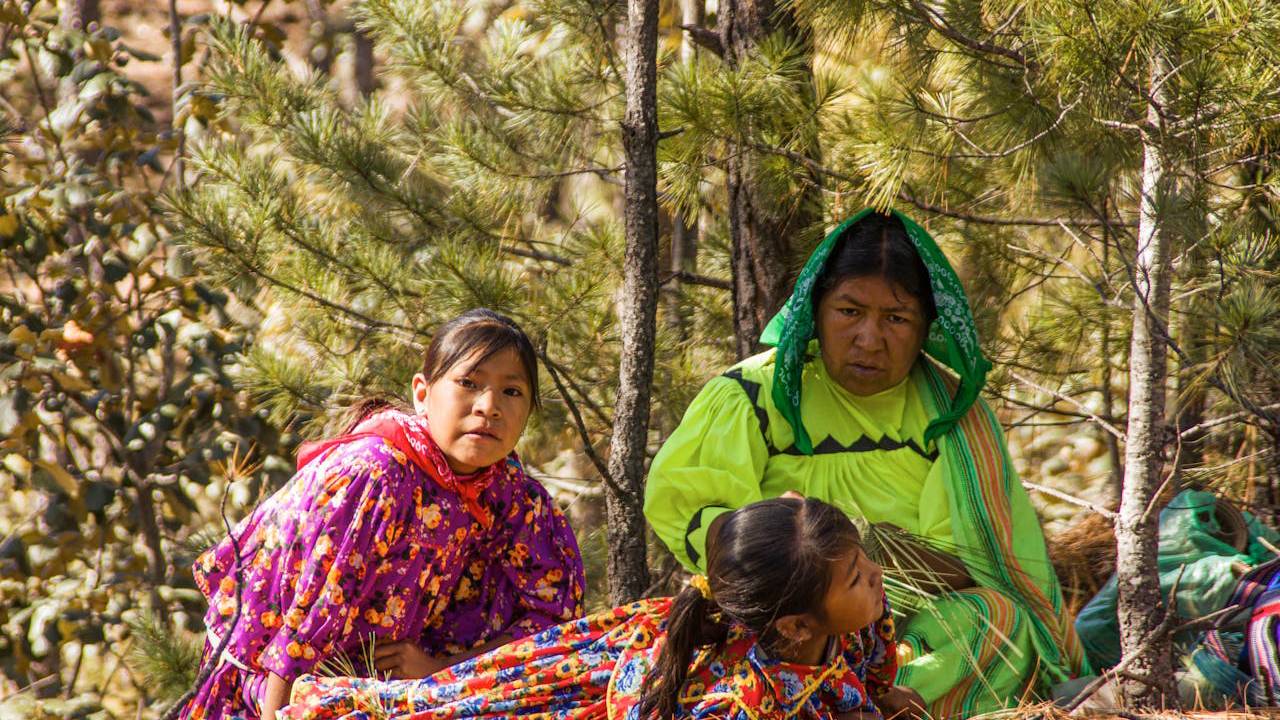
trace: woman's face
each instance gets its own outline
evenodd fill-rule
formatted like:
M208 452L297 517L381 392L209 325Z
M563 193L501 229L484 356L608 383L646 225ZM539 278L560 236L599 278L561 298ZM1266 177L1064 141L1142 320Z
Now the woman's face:
M861 630L880 618L884 610L883 572L881 567L869 558L859 546L835 562L831 582L823 602L825 634L845 634Z
M532 402L529 380L516 350L509 348L498 352L476 365L475 354L456 363L430 384L420 372L412 379L415 410L427 419L432 437L440 447L451 468L457 473L468 474L500 461L513 450L522 433L531 411Z
M875 394L895 386L907 376L922 349L928 325L921 302L896 284L882 277L870 276L843 279L822 298L816 311L818 331L823 361L830 376L852 394L862 396Z

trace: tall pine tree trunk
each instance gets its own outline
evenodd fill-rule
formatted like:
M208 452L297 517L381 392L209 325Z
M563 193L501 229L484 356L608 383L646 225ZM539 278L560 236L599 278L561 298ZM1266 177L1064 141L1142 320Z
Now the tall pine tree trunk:
M1114 399L1114 373L1113 356L1115 348L1109 320L1102 323L1100 341L1102 410L1109 423L1115 416ZM1119 440L1115 435L1109 432L1102 432L1109 459L1109 470L1102 497L1104 506L1117 509L1122 496L1123 462ZM1112 266L1110 255L1112 250L1112 239L1108 228L1103 226L1102 269L1104 273L1109 273ZM1105 218L1111 211L1110 192L1102 200L1102 210Z
M1129 416L1126 437L1124 486L1116 529L1120 641L1129 668L1121 689L1127 702L1136 707L1156 707L1173 700L1172 649L1169 635L1162 628L1163 606L1157 569L1158 508L1154 507L1162 481L1165 420L1168 322L1173 255L1176 251L1174 234L1162 214L1172 179L1169 157L1163 151L1160 130L1162 122L1154 103L1148 109L1148 127L1143 135L1143 160L1137 253L1133 264L1135 289L1130 360ZM1167 71L1167 62L1158 53L1151 64L1152 88ZM1153 93L1155 103L1163 103L1163 85Z
M732 268L734 323L738 357L746 357L758 350L758 339L768 321L788 297L792 282L792 258L798 235L816 226L820 219L816 187L810 193L811 197L783 205L768 195L759 179L760 161L751 147L732 147L726 162L729 222L732 245ZM725 63L734 68L758 53L759 43L778 30L798 38L799 32L788 12L780 11L775 0L724 0L720 5L717 19Z
M183 80L182 68L183 62L183 45L181 27L181 18L177 6L177 0L169 0L168 5L170 40L171 50L173 55L171 73L171 104L170 129L178 140L175 155L173 169L177 188L181 192L185 187L185 139L182 129L175 125Z
M696 272L699 229L699 210L695 209L692 213L675 212L672 219L670 250L670 263L671 279L668 284L666 322L682 341L688 337L689 324L682 292L682 276ZM680 0L681 21L683 26L701 26L704 20L704 0ZM695 63L697 58L697 47L690 33L683 33L680 56L682 63Z
M361 29L357 28L353 32L354 51L353 72L355 86L361 97L369 97L376 88L376 78L374 72L374 46L373 39Z
M1255 514L1259 515L1264 522L1274 527L1280 523L1280 425L1273 425L1267 434L1270 442L1270 460L1266 476L1259 481L1262 486L1252 499L1261 501L1261 506L1255 510Z
M625 46L626 107L621 129L625 159L625 240L624 278L619 306L622 353L609 463L609 474L626 496L609 490L606 496L609 547L608 574L611 602L618 605L642 597L649 584L646 554L646 529L642 509L642 499L654 358L656 311L658 296L657 247L656 150L657 145L656 60L658 0L628 0L628 21Z

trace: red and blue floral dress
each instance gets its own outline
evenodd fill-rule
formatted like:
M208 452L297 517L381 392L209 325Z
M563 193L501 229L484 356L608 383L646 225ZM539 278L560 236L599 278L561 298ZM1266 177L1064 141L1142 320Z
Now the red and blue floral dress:
M295 683L290 704L280 714L290 720L364 720L371 717L425 720L493 720L510 717L573 720L639 720L639 704L645 679L665 643L665 627L672 600L664 598L642 601L566 623L456 665L423 680L384 681L347 677L304 676ZM827 720L848 711L879 715L873 698L892 686L897 668L892 619L887 610L882 619L858 633L835 638L822 665L799 665L771 657L748 630L734 626L723 645L697 651L680 699L681 718L729 720Z

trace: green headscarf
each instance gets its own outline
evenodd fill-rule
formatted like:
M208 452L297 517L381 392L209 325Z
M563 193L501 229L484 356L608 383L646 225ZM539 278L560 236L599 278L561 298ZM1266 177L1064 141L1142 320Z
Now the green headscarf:
M925 352L957 373L961 379L950 409L931 421L925 432L925 441L929 442L946 433L969 409L978 397L992 364L982 355L974 322L963 287L950 264L936 243L924 229L896 209L891 214L900 220L927 270L938 316L930 325L924 347ZM874 208L866 208L843 222L829 233L809 258L797 280L792 294L780 312L772 318L761 336L761 343L777 347L772 395L776 407L792 428L796 448L808 456L813 453L812 442L801 420L800 409L802 374L808 344L817 334L813 293L817 281L838 241L848 228L873 212Z

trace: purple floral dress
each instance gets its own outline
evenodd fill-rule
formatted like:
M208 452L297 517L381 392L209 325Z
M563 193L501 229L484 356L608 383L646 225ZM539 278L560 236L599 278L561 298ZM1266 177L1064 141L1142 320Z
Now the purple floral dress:
M414 639L427 654L449 656L506 635L519 639L581 615L584 582L581 558L573 532L543 487L524 473L515 454L487 471L488 483L477 499L491 514L490 523L480 522L451 487L470 478L439 478L450 469L427 436L434 473L411 461L392 441L368 435L337 445L309 463L237 528L243 577L241 591L242 613L216 669L181 715L194 720L232 716L257 717L269 671L291 680L345 654L359 672L366 671L360 659L371 644ZM227 631L236 608L236 555L229 537L195 561L195 581L209 600L205 663Z

